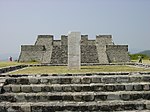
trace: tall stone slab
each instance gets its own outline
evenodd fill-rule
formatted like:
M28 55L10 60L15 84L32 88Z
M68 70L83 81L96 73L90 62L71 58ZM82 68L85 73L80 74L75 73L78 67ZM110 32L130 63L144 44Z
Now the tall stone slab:
M81 33L79 32L70 32L68 35L68 68L71 69L80 69L81 61L81 54L80 47Z

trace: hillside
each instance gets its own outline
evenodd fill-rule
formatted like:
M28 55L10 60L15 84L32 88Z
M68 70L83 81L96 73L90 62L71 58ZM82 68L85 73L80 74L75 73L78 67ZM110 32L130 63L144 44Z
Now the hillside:
M150 50L144 50L146 51L142 51L136 54L143 54L149 56L150 56Z
M150 50L147 50L133 54L129 54L129 55L132 61L133 60L138 60L139 58L140 55L141 57L142 55L143 59L147 59L145 60L150 59Z

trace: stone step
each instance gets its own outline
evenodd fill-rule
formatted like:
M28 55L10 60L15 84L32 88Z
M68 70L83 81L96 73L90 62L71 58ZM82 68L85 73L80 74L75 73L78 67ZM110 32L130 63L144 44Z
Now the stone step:
M102 101L94 102L96 101L88 102L74 102L68 101L64 102L60 101L46 102L30 102L26 103L26 102L17 103L1 102L0 105L0 111L3 112L46 112L63 111L77 111L75 112L84 111L101 111L105 112L120 111L132 110L139 111L150 110L150 101L145 100L133 101L119 101L115 100L117 101Z
M134 83L128 83L108 84L99 83L93 84L95 83L87 84L48 84L50 85L44 84L38 84L22 85L17 85L13 84L5 85L2 87L2 91L3 93L6 92L15 92L13 93L24 92L28 93L31 92L84 92L93 91L97 92L96 91L102 92L109 91L107 92L112 91L150 91L150 82L138 82Z
M123 91L121 92L53 92L55 93L48 92L30 93L8 93L0 94L0 102L41 102L58 101L77 101L75 102L81 101L85 102L94 101L110 101L115 100L120 101L118 100L128 101L132 101L137 100L135 101L142 100L150 100L150 91L141 91L137 92L133 91Z
M142 75L140 76L146 75L150 75L150 72L98 72L92 73L88 72L86 73L76 73L70 74L72 73L58 74L1 74L0 77L17 77L15 78L20 77L43 77L48 76L46 77L61 76L65 77L72 76L116 76L114 75L118 76L116 75L129 76L138 76ZM54 64L47 65L43 64L39 65L34 64L36 65L25 65L30 67L37 66L60 66L59 64L53 65ZM62 66L66 66L68 65L62 64L60 65ZM117 65L113 63L111 64L108 65L115 65L113 66ZM116 64L119 65L124 65L122 64ZM89 67L89 65L91 66L93 65L88 64ZM98 63L97 66L99 65ZM105 63L104 65L106 66ZM102 64L101 66L103 66Z
M6 83L7 84L77 84L75 83L79 84L83 84L96 83L122 83L139 82L150 82L150 75L118 75L104 76L106 75L100 76L96 76L92 75L94 76L50 76L38 77L34 76L28 77L15 77L7 78Z

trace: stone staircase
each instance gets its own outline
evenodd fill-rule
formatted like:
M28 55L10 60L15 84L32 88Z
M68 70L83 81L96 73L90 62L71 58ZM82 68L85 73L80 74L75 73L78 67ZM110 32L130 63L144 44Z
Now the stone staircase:
M39 112L70 111L68 112L77 111L75 112L82 111L99 111L110 112L114 111L127 112L150 112L150 73L95 73L91 74L90 72L86 74L55 74L49 75L45 74L39 75L9 75L1 76L2 82L1 86L0 103L0 112Z

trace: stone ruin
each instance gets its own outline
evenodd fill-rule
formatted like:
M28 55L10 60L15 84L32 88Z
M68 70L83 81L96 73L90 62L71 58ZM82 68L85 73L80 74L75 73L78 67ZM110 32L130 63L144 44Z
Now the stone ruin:
M128 54L128 45L115 45L112 40L112 36L110 35L97 35L95 40L90 40L88 39L88 35L81 35L81 41L80 45L81 53L81 63L91 63L106 64L114 62L126 62L130 61ZM53 37L54 39L53 35L38 35L38 37L35 43L35 45L22 45L21 48L21 52L19 58L19 62L36 61L43 63L50 64L67 64L68 62L68 35L63 35L61 36L61 40L54 40Z
M13 75L1 75L0 82L0 112L86 112L113 112L117 111L122 112L150 112L150 73L146 73L142 72L138 73L117 72L115 73L98 73L76 74L37 74L35 75L31 74L17 75L19 74Z
M73 73L59 74L9 74L5 72L7 72L26 67L39 66L49 66L49 64L40 65L19 65L19 66L0 68L0 112L67 112L82 112L86 111L91 112L113 112L117 111L122 112L150 112L150 72L115 72L87 73L71 74ZM87 36L81 36L79 32L74 33L69 33L68 38L70 40L67 40L67 36L62 36L62 40L54 41L52 36L39 36L34 46L22 46L21 54L19 60L20 61L30 61L34 60L39 61L43 63L56 63L60 64L72 62L75 60L75 66L80 63L80 57L82 63L107 63L115 61L118 62L124 62L129 61L128 52L128 45L115 45L113 44L111 36L97 36L95 40L88 40ZM125 65L136 66L136 63L113 63L109 65ZM139 63L137 67L145 66L145 68L150 67L150 66ZM77 36L77 40L73 39Z

